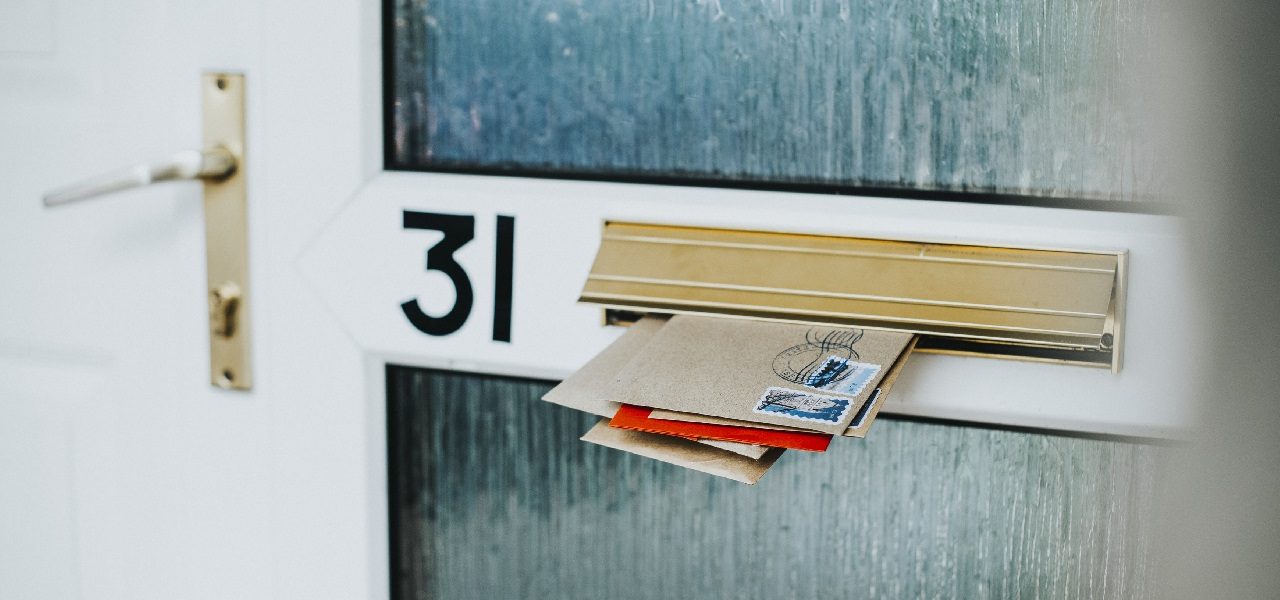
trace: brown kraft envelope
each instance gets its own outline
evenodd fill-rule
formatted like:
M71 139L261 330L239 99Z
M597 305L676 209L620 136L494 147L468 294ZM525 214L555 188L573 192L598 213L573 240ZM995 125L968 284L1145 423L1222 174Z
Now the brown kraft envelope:
M681 315L672 317L625 366L608 389L607 400L661 409L837 434L843 433L914 337L911 333Z
M757 460L680 438L662 435L609 427L607 420L601 420L580 438L584 441L632 453L675 465L754 485L774 463L784 450L776 448L771 449Z
M613 417L620 405L605 399L605 392L617 374L666 322L665 318L646 316L632 326L620 337L580 369L543 396L543 400L570 408L604 417ZM754 459L760 459L769 448L760 446L726 441L698 440L702 443Z
M886 374L873 394L868 400L867 404L860 408L854 419L842 435L848 437L862 438L866 436L872 424L888 396L894 383L900 374L917 342L919 337L913 336L902 354Z
M646 317L633 324L615 341L541 398L545 401L603 417L612 417L618 410L620 404L606 399L605 394L619 373L640 350L649 343L666 322L664 318Z
M919 337L912 339L903 353L889 370L867 403L860 407L849 427L843 432L842 436L860 438L865 437L880 408L887 399L893 385L906 363ZM651 418L665 420L739 426L750 426L784 430L799 430L795 428L766 425L716 417L664 410L655 410L650 414Z

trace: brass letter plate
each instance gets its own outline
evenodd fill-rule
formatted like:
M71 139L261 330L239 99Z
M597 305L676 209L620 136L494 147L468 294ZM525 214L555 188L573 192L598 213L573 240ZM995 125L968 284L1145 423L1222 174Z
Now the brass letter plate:
M612 222L605 225L601 246L579 300L608 308L607 321L622 322L646 312L698 314L907 331L922 335L917 351L1037 360L1119 368L1124 297L1126 253L1116 252L1015 248Z

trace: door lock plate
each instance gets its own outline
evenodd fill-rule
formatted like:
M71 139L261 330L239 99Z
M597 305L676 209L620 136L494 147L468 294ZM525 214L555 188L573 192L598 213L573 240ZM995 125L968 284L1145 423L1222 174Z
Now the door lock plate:
M205 148L224 148L234 157L236 168L223 177L204 179L204 200L208 297L210 305L209 317L211 383L218 387L246 390L252 387L252 373L250 352L250 326L247 179L247 160L245 144L245 82L243 74L210 72L202 76L203 118L203 143Z

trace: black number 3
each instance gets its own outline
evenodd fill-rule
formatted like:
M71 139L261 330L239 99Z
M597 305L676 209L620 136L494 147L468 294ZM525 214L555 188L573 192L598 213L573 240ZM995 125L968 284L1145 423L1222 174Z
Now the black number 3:
M401 304L402 311L413 326L424 333L434 336L450 335L460 329L468 319L474 303L474 294L471 282L463 267L456 261L454 254L475 237L475 216L403 211L403 228L439 231L444 234L443 238L426 252L426 269L438 271L448 276L456 291L456 299L453 306L445 315L437 317L426 314L421 308L416 297ZM510 342L514 241L514 217L499 215L497 227L493 340Z

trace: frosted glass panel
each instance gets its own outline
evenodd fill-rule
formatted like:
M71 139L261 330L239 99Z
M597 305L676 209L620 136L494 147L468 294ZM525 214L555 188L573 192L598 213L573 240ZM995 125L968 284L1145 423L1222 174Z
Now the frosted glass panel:
M612 178L678 177L707 182L757 182L984 192L1121 200L1143 198L1159 190L1151 149L1140 130L1140 109L1119 82L1133 80L1145 58L1134 53L1148 36L1153 6L1146 0L1119 3L1108 0L980 0L953 2L930 0L716 0L587 2L568 0L391 0L387 157L389 168L497 171Z
M396 599L536 598L618 600L649 598L1147 598L1152 500L1161 461L1160 449L1144 445L881 419L866 441L840 439L824 455L790 452L755 486L748 486L577 441L595 419L537 400L552 384L545 382L388 367L388 418L392 536L392 592Z

